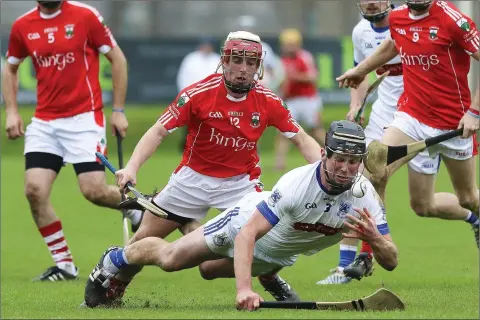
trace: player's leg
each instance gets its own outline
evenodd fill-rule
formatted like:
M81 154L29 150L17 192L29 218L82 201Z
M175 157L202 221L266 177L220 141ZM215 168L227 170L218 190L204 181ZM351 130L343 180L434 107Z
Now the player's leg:
M77 176L80 189L83 195L87 200L96 205L113 209L117 209L117 205L122 201L120 190L116 185L107 185L105 170L104 166L96 162L84 162L73 164ZM134 210L125 210L127 218L131 221L132 229L135 233L139 226L142 218L142 211L133 209Z
M474 156L476 152L474 145L474 138L464 139L457 137L441 143L435 146L430 148L428 152L439 153L448 170L456 195L444 192L434 194L431 191L431 196L427 197L420 196L411 199L411 206L417 215L425 217L432 217L450 220L463 220L471 224L475 232L476 242L478 246L478 219L477 214L479 207L479 197L476 182L476 165ZM417 165L416 170L410 170L412 179L411 186L416 187L416 180L422 179L418 172L427 171L429 166L421 166ZM434 129L423 124L419 128L424 136L434 136L445 132L445 130ZM414 168L415 159L410 163L410 167ZM424 150L423 155L427 157L428 153Z
M169 214L167 219L160 218L147 211L145 211L140 227L130 240L128 244L132 244L149 237L154 237L165 238L174 231L178 229L185 233L191 232L198 227L198 223L193 220L202 220L208 210L208 194L205 190L194 185L188 185L201 181L199 176L194 174L190 168L185 167L173 175L166 187L150 201ZM110 283L110 300L117 300L121 299L126 288L136 275L142 270L143 266L139 265L131 265L122 269L115 277L115 281Z
M60 119L55 124L56 133L60 144L65 151L64 156L64 161L73 164L77 176L80 189L85 198L96 205L113 209L116 209L121 200L121 193L117 186L107 184L104 166L98 162L95 152L105 153L107 148L106 133L105 127L106 121L103 112L100 110L80 114L71 118ZM141 210L127 210L127 217L131 220L133 229L136 229L140 221L142 214Z
M476 157L472 157L466 160L457 160L444 157L444 161L450 176L456 195L455 201L451 195L450 198L452 203L458 201L459 205L464 209L462 213L459 213L458 218L466 221L472 226L477 246L480 247L479 234L479 229L480 223L478 215L479 215L479 191L476 182L477 177L476 170ZM443 194L436 194L436 201L438 198L438 205L442 207L442 202L448 201L448 198Z
M155 237L148 237L133 243L123 248L109 248L102 256L99 263L88 279L85 290L85 301L87 306L94 307L107 302L109 286L111 281L120 270L130 265L154 265L159 267L166 272L172 272L199 266L203 261L218 259L224 257L216 253L212 252L206 241L202 227L187 235L184 236L172 243L170 243L163 239Z
M25 186L24 190L28 201L33 219L49 250L55 265L49 268L41 275L34 280L43 281L51 281L70 280L77 279L78 271L74 264L72 255L69 249L60 219L57 217L50 201L50 195L53 184L63 164L63 152L55 137L55 132L52 123L33 118L31 123L27 128L25 135Z

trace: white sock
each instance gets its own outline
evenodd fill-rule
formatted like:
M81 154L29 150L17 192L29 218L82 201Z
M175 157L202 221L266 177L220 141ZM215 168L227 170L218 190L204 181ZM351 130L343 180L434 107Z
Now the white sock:
M78 274L78 271L75 266L73 262L58 262L57 264L58 268L59 268L75 276L79 275Z
M141 220L142 216L142 211L138 210L127 210L126 213L127 218L130 220L133 225L134 225L138 224Z

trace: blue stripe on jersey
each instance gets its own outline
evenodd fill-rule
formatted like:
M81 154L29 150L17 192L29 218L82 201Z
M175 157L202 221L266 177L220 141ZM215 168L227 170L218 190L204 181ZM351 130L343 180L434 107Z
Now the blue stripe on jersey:
M257 206L257 208L259 211L272 226L275 226L279 221L280 220L273 212L269 207L265 201L261 201Z
M354 67L356 67L359 63L354 60Z
M390 232L389 228L387 223L383 223L385 224L377 225L377 230L383 235L389 234Z
M370 23L372 29L377 33L382 33L387 31L388 29L389 31L389 26L383 27L376 27L372 24L374 23Z
M239 211L239 207L235 207L234 209L228 212L225 216L213 223L209 225L204 227L204 235L207 235L217 231L224 227L227 223L231 221L232 217L237 216Z

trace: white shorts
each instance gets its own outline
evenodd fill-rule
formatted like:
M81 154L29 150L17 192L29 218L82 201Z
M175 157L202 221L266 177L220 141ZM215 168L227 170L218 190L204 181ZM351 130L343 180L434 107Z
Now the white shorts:
M174 214L182 217L200 220L204 218L210 208L215 208L222 211L234 205L245 195L251 192L256 192L256 188L259 184L259 179L251 180L248 174L241 175L228 178L219 178L203 175L184 165L177 173L173 173L164 189L154 198L154 202L160 207Z
M245 205L246 204L239 203L237 207L232 207L226 210L211 220L204 224L204 234L207 245L212 252L228 257L233 258L234 256L234 242L237 235L245 224L247 220L255 210L256 202ZM283 267L281 265L265 261L257 257L258 253L255 249L252 266L252 276L258 276L266 274Z
M64 162L73 164L98 161L94 152L105 153L107 147L105 127L106 123L105 117L102 111L92 111L67 118L63 118L47 121L42 120L34 117L26 129L24 154L31 152L40 152L53 154L62 157Z
M426 174L434 174L438 172L440 161L440 155L444 156L451 159L460 160L467 160L473 156L474 148L473 136L465 140L460 137L456 137L433 146L421 152L413 159L409 162L409 166L415 171ZM431 127L421 123L416 119L404 112L395 112L394 116L394 120L390 125L400 130L413 139L418 141L450 131L451 130L443 130Z
M313 97L298 97L289 99L285 101L291 114L293 119L305 126L306 128L311 129L315 128L319 126L319 113L322 111L323 105L321 98L318 96Z
M391 124L395 118L396 107L392 107L382 104L381 100L376 100L372 106L372 110L367 127L365 129L365 133L367 146L373 141L380 141L384 134L385 128L391 125ZM439 154L432 158L429 156L427 150L414 157L409 163L410 167L418 172L428 174L434 174L438 172L440 164L440 158Z

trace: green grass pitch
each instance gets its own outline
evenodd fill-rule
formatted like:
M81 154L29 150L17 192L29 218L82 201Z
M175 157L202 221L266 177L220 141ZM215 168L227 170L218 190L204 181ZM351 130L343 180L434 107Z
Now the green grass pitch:
M31 218L28 204L23 194L23 181L24 163L22 153L23 141L6 141L2 117L1 157L1 318L123 318L370 318L431 318L479 318L479 301L478 252L469 226L463 222L453 222L416 217L409 205L406 168L402 168L391 180L387 192L387 215L392 235L399 248L399 266L394 272L387 272L377 266L373 276L347 285L333 286L316 286L315 282L325 277L338 261L338 245L310 257L301 257L295 266L282 270L281 275L291 283L304 300L331 301L349 300L368 295L383 285L398 294L407 305L404 312L372 313L309 311L260 310L256 313L239 312L235 310L235 284L233 280L204 281L196 268L176 273L166 273L155 267L147 267L131 284L125 295L126 306L122 309L106 310L87 310L77 308L83 299L84 284L89 273L97 262L100 255L109 245L122 245L122 221L119 213L94 206L81 197L72 166L64 167L54 186L51 199L56 212L62 220L66 237L76 263L80 269L81 280L67 283L32 283L31 279L53 264L47 249ZM138 189L149 193L155 186L162 188L179 161L178 142L179 133L174 133L141 170L138 177ZM125 142L126 160L142 133L156 120L161 110L154 107L134 107L129 106L127 112L130 123L129 136ZM267 189L271 188L281 174L271 171L274 159L271 146L273 130L269 130L260 143L262 165L264 169L262 177ZM325 123L345 117L346 107L328 107L325 111ZM443 166L437 180L437 191L453 191L446 171ZM290 169L305 163L297 151L292 149L287 163ZM115 140L109 135L110 159L117 165ZM29 108L22 108L22 116L28 124L33 111ZM253 280L254 287L267 300L273 299ZM177 231L167 239L172 240L180 236ZM113 183L113 177L108 172L108 180ZM211 210L209 218L218 212Z

